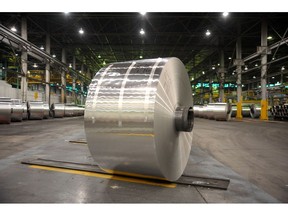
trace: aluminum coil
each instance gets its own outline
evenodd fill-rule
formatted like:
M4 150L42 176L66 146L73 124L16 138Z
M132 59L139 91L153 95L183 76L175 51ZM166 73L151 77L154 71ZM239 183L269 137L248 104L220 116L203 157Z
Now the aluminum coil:
M215 103L213 109L213 115L215 120L220 121L228 121L230 119L232 110L232 105L229 103Z
M214 111L216 104L217 103L211 103L207 104L205 111L205 117L209 119L215 119L214 115Z
M27 120L28 119L28 115L27 102L22 102L22 106L23 110L22 118L23 120Z
M157 59L133 61L127 62L115 63L103 68L96 74L89 87L88 95L86 100L84 120L86 137L91 154L100 167L107 172L122 172L164 178L171 181L178 179L182 174L189 158L192 142L192 130L194 122L192 95L191 87L188 75L183 64L179 59L175 58L161 59Z
M261 114L261 108L260 104L251 104L250 109L250 114L251 118L259 118Z
M251 117L250 114L250 104L242 104L242 117Z
M65 105L63 104L53 103L50 108L52 115L53 118L63 118L64 116Z
M28 117L31 121L33 119L38 120L42 120L44 116L44 109L43 102L41 101L28 101L27 104L28 113Z
M11 117L11 121L16 122L22 121L23 117L23 112L24 112L22 104L22 101L19 99L11 99L12 109Z
M236 105L232 105L231 117L236 117L237 113L237 106Z
M65 117L69 117L76 116L77 115L77 111L76 110L75 105L65 104L64 111L64 115Z
M193 107L194 113L194 117L200 117L200 112L202 111L199 111L203 108L202 107L201 105L194 105Z
M0 97L0 124L10 124L11 120L11 110L12 112L11 98L5 97Z
M43 109L44 113L43 117L44 119L48 119L50 115L50 108L48 103L43 103Z

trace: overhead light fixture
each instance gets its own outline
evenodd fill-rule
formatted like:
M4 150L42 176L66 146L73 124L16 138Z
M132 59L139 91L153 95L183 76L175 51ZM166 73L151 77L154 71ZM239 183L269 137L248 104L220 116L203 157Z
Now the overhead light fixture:
M106 62L104 60L103 65L106 65Z
M272 79L275 79L275 77L272 77Z
M212 70L215 70L215 66L212 66Z
M211 34L211 33L208 29L205 34L206 36L210 36Z
M272 60L275 60L277 58L273 57Z
M194 79L194 77L192 77L192 82Z
M146 34L145 33L145 31L143 29L142 27L139 33L142 35Z
M223 15L222 13L223 17L227 17L229 14L229 12L223 12Z
M141 59L144 57L141 55L138 57Z
M28 74L30 74L30 71L27 71Z
M84 31L81 27L79 31L80 34L84 34Z
M54 58L57 56L54 54L51 56Z
M11 29L11 31L16 32L17 32L17 30L14 25Z
M286 69L285 68L283 65L281 68L282 71Z
M232 75L236 74L234 73L236 72L232 72Z
M66 13L66 15L70 13L71 12L64 12L65 15Z
M253 76L253 79L256 79L256 76Z
M233 58L229 57L228 59L231 60Z
M98 55L98 58L101 58L101 55Z
M267 38L268 40L272 40L274 38L272 36L268 36Z
M147 15L146 14L146 12L138 12L143 16Z
M42 50L44 50L44 48L42 44L40 48Z
M255 67L258 67L258 64L256 62Z
M203 76L205 73L205 71L202 71Z
M69 67L70 68L72 68L72 64L70 62Z
M33 66L35 68L37 68L38 66L35 62Z
M81 69L79 72L80 73L82 73Z
M18 56L18 53L16 53L15 56Z
M246 72L248 69L248 67L246 65L244 69Z
M242 83L242 87L245 87L244 83L243 85Z

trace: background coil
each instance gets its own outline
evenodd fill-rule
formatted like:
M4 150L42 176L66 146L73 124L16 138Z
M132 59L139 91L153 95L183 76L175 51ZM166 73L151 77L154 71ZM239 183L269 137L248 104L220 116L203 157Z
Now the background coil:
M11 98L5 97L0 97L0 123L3 124L10 124L11 120L11 115L12 107Z
M211 104L203 105L194 105L194 116L197 117L203 118L214 119L218 121L227 121L231 118L232 106L231 104L227 103L209 103Z
M188 75L183 64L179 59L175 58L164 59L158 58L159 59L144 60L116 63L110 65L101 69L95 76L90 85L86 101L85 114L84 116L86 137L91 154L100 167L108 172L115 172L119 171L139 174L160 177L173 181L179 178L182 174L189 158L192 142L192 132L194 116L193 111L192 93Z
M27 104L28 113L28 117L29 119L42 120L44 116L44 109L43 102L41 101L28 101Z
M11 99L12 108L11 121L13 121L17 122L22 121L23 117L23 112L24 112L22 103L20 99Z

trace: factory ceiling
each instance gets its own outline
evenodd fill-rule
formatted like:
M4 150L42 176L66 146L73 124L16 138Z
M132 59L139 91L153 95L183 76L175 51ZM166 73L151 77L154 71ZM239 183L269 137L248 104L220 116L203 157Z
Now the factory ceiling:
M235 48L237 37L242 36L242 57L244 58L256 52L257 48L261 42L261 23L263 19L267 19L269 40L268 45L273 44L288 36L287 33L288 27L287 23L288 13L229 13L228 17L220 13L161 13L147 13L143 15L139 13L0 13L0 23L9 28L15 27L19 35L21 30L21 16L26 16L28 21L28 40L39 47L45 46L46 33L51 35L51 53L61 60L61 48L66 48L68 52L67 63L72 63L72 55L77 57L77 69L80 70L81 64L85 64L91 71L96 72L106 64L121 61L162 57L177 57L182 60L191 76L195 76L214 67L217 72L220 56L220 50L224 50L225 60L225 68L229 68L227 76L233 80L233 59L235 59ZM268 60L286 56L288 52L287 43L278 49L273 51ZM288 69L287 57L270 66L269 70L279 70L286 64ZM247 63L246 67L251 68L260 63L260 57ZM246 79L249 80L253 74L253 70Z

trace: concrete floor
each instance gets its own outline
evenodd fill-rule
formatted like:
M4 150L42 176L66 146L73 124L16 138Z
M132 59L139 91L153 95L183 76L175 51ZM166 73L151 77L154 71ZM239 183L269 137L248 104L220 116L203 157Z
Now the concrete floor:
M134 183L128 180L122 181L92 176L76 173L66 173L61 171L37 169L27 165L21 164L21 160L33 157L84 163L94 163L86 145L68 143L69 140L85 139L83 124L83 117L72 117L74 118L53 119L38 121L28 121L6 125L0 125L0 203L7 203L276 203L288 203L288 197L288 143L287 122L261 122L257 120L247 120L240 122L233 120L229 122L219 122L203 119L195 119L193 145L188 164L184 173L188 175L227 178L231 180L228 190L222 190L180 185L172 188L141 183Z

